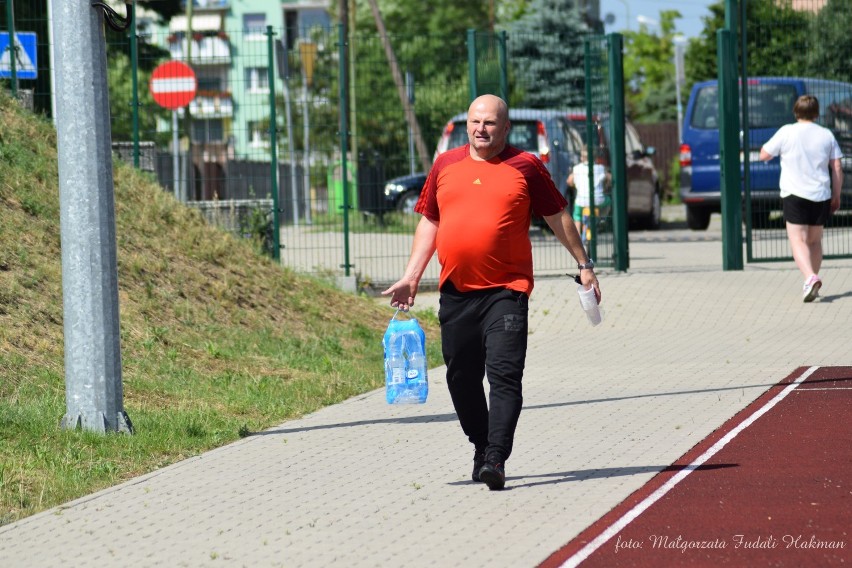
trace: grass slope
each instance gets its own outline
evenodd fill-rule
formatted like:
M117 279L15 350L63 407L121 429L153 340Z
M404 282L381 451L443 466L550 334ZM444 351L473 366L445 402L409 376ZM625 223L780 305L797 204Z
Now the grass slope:
M257 254L254 246L206 224L199 214L177 202L146 176L117 162L115 169L115 189L124 405L137 433L130 435L62 431L58 425L65 412L61 271L56 134L50 123L25 113L4 93L0 92L0 525L76 498L382 385L383 379L380 340L392 312L370 299L343 293L326 283L296 274ZM430 361L437 365L438 331L434 313L418 313L430 339Z

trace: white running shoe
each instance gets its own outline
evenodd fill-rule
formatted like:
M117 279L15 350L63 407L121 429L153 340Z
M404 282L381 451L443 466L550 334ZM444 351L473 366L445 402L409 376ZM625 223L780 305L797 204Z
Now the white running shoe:
M821 288L822 282L818 275L812 275L805 283L803 287L803 302L808 303L813 301L818 295L819 289Z

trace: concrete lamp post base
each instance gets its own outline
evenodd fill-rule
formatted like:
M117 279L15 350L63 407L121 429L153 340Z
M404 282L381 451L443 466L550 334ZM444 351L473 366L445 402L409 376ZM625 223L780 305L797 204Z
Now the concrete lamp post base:
M121 433L130 434L134 433L133 425L128 415L123 411L118 412L113 425L102 412L91 412L72 414L66 414L61 421L61 428L65 430L80 430L80 429L102 433L113 431Z

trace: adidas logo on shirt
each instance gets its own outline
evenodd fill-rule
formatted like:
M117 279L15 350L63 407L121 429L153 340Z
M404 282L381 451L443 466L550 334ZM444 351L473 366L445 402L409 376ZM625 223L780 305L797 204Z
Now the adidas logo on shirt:
M479 178L478 178L473 181L473 185L480 185L482 184Z

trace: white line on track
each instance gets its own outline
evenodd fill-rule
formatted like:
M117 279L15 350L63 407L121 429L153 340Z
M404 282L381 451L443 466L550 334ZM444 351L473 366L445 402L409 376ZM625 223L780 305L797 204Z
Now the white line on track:
M608 527L599 535L570 557L562 564L560 568L572 568L576 567L610 539L622 530L652 505L666 494L690 474L715 455L740 433L752 424L782 400L820 367L815 366L809 368L797 379L719 440L694 461L676 474L663 485Z

